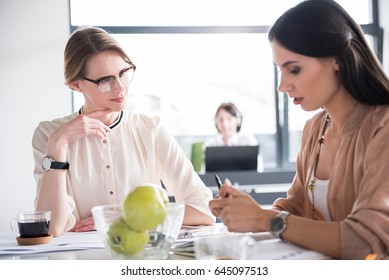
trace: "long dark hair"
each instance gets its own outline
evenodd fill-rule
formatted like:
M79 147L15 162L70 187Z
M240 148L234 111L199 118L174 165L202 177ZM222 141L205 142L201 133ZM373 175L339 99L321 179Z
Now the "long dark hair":
M271 28L268 35L269 41L276 40L287 49L291 51L302 55L319 58L332 57L336 58L339 64L340 78L344 87L355 99L364 104L370 105L389 104L389 79L384 72L381 64L370 48L364 36L362 29L342 7L334 1L330 0L309 0L301 3L285 12L275 23Z

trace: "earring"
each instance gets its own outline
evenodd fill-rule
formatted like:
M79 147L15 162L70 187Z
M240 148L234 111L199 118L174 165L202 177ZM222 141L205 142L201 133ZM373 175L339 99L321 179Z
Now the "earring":
M335 64L335 70L338 71L339 71L339 67L340 69L338 61L336 59Z

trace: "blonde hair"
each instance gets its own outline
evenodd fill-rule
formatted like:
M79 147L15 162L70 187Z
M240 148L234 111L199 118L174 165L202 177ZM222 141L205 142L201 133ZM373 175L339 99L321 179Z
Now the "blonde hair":
M87 64L91 57L105 51L114 51L120 54L127 62L132 63L125 51L115 39L104 29L91 26L93 27L82 27L74 31L67 42L64 53L64 72L65 84L69 86L73 82L83 78L86 74L86 70Z

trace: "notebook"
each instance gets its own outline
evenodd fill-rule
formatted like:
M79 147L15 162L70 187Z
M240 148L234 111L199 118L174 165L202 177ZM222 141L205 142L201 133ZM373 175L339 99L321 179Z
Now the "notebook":
M206 147L205 154L205 164L206 172L223 171L257 170L258 163L259 145L254 146L212 146Z

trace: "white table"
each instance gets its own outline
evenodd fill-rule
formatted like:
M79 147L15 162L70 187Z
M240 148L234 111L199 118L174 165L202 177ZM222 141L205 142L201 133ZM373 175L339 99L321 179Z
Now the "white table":
M96 232L72 233L66 233L58 237L55 237L50 244L30 246L18 246L16 240L15 235L11 232L0 233L0 259L17 260L27 259L58 260L108 260L114 258L110 252L106 249L101 235ZM319 259L326 258L322 254L299 247L283 241L279 239L273 239L268 233L250 234L245 234L255 238L255 254L252 259ZM227 238L234 235L243 235L236 233L230 233L223 224L218 223L211 227L204 227L200 229L190 230L193 234L192 238L179 240L173 245L178 245L185 242L208 237L215 238ZM167 259L186 260L195 259L186 255L175 254L173 249Z

